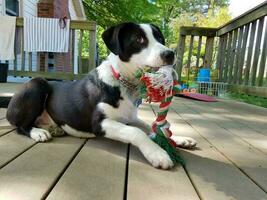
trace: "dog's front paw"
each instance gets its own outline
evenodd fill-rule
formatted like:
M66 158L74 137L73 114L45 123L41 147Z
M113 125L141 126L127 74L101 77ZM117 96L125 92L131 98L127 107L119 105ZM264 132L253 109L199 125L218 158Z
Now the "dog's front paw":
M39 142L44 142L50 140L52 137L50 133L46 130L38 128L32 128L32 130L30 132L30 137L36 141Z
M157 168L168 169L173 167L174 165L174 164L167 153L167 152L162 149L158 148L156 150L148 154L144 154L144 155L149 162L150 162L153 167Z
M197 143L193 138L180 136L172 136L171 139L176 143L178 147L190 149L195 147Z

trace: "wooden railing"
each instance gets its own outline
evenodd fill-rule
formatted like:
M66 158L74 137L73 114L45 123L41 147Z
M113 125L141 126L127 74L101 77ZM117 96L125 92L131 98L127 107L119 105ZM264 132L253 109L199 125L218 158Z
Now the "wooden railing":
M181 27L180 32L180 37L177 49L177 69L178 75L181 75L183 67L192 68L191 60L194 43L198 42L196 67L199 67L200 53L201 45L204 37L206 38L205 47L205 53L203 61L203 67L212 67L218 70L218 74L217 81L228 83L229 85L249 93L252 91L251 87L258 91L258 87L263 87L260 89L265 91L260 93L267 96L266 82L264 86L264 78L267 82L267 69L266 65L267 45L267 0L265 2L220 27L216 28L192 27ZM185 60L184 54L186 47L186 38L190 36L190 41L188 45L188 54L187 63L182 62ZM218 41L214 45L214 40Z
M69 53L60 53L38 52L39 53L26 52L24 51L23 36L24 32L23 25L23 18L17 18L16 24L15 55L15 61L9 61L9 69L8 74L12 76L27 77L33 77L40 76L45 78L58 79L65 79L72 80L81 78L96 66L96 23L89 21L71 21L70 26ZM88 44L88 47L84 47L84 44ZM85 56L83 51L87 51Z

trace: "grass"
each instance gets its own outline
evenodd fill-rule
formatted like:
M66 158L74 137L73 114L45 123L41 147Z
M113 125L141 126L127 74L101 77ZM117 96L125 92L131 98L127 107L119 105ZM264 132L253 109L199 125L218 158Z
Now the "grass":
M230 93L229 92L227 96L232 99L247 103L267 108L267 99L262 97L251 96L246 94Z

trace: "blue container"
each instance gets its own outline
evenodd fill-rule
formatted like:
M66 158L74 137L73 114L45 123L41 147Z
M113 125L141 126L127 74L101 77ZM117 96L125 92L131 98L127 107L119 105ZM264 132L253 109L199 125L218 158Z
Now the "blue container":
M200 69L198 73L197 80L199 82L210 82L210 69Z

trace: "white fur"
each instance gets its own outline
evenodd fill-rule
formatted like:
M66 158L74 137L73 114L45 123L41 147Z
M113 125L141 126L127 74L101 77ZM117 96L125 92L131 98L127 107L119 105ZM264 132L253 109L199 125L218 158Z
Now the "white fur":
M84 138L94 138L95 136L94 134L81 131L79 131L67 125L64 125L60 127L68 134L75 137Z
M105 61L96 69L100 80L112 86L120 86L122 99L120 100L117 108L102 102L98 104L96 109L100 109L104 113L106 118L101 123L102 130L105 132L105 137L127 143L130 143L138 147L148 161L155 167L159 167L165 169L172 168L173 163L166 151L161 148L150 139L147 135L150 131L149 125L137 118L137 109L133 102L136 98L136 96L130 96L126 89L120 85L119 81L114 78L111 70L111 66L119 73L133 83L138 82L135 77L135 73L137 69L145 67L145 66L158 67L165 65L160 56L163 51L169 50L168 48L161 44L154 38L151 27L145 24L140 24L141 27L145 32L148 39L148 46L140 52L132 55L129 62L124 62L120 60L118 56L111 53ZM31 138L37 141L45 141L51 139L51 136L49 132L43 129L33 128L30 134ZM79 131L67 125L61 126L61 128L70 135L77 137L88 138L95 137L91 134ZM184 137L173 136L172 138L179 146L187 148L195 146L196 143L193 139ZM90 86L88 84L88 90L90 90ZM50 117L46 115L46 120Z
M118 108L114 108L114 107L106 103L102 102L97 105L98 109L100 109L105 115L107 117L126 124L135 121L137 117L137 109L129 99L125 96L123 96L124 99L119 101L119 106Z
M50 140L52 137L50 133L46 130L39 128L32 128L32 130L30 132L30 137L36 141L39 142L44 142Z
M148 47L143 49L142 51L137 54L135 54L131 57L130 62L140 66L140 65L143 66L147 65L153 67L157 67L167 64L162 61L160 54L165 51L170 49L158 42L154 37L150 25L146 24L140 24L141 27L145 32L149 42L148 43Z
M195 147L197 143L194 139L189 137L177 136L173 135L172 137L171 135L171 139L177 144L177 146L184 148L193 148Z
M121 87L123 100L120 101L117 109L108 104L102 102L97 105L98 109L102 110L107 118L102 121L101 125L106 137L112 139L132 144L138 147L148 161L155 167L160 167L164 169L172 167L173 163L167 153L152 141L147 135L150 131L149 125L148 125L137 118L137 109L133 104L129 95L125 92L125 88ZM114 78L111 69L111 65L120 75L125 77L133 83L135 83L135 71L146 66L157 67L165 65L160 56L163 51L169 50L168 48L160 43L154 38L151 27L145 24L140 25L145 32L148 39L148 47L135 54L131 57L129 62L124 62L120 60L118 56L112 53L108 56L107 61L104 61L97 69L98 75L101 80L106 83L113 86L118 86L119 82ZM196 141L191 138L185 137L173 136L172 138L180 147L189 148L196 146Z
M110 119L104 119L101 124L102 127L105 132L105 137L127 143L130 143L138 147L146 159L150 162L152 166L157 167L164 169L167 169L173 167L173 163L168 154L161 148L156 144L140 129L135 127L129 126L114 120Z

